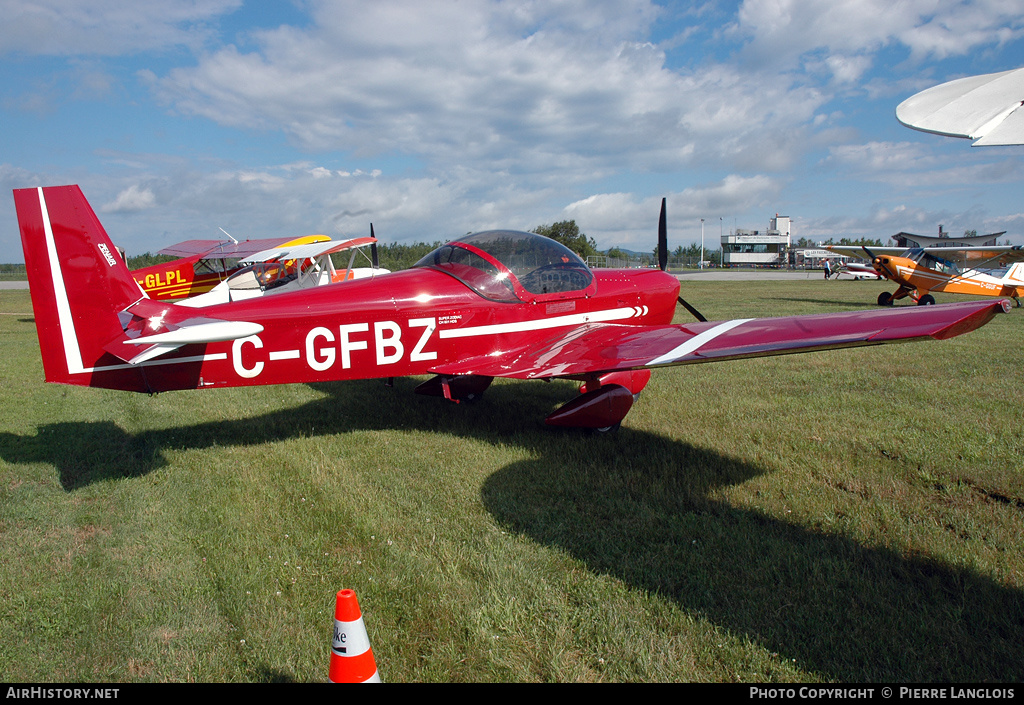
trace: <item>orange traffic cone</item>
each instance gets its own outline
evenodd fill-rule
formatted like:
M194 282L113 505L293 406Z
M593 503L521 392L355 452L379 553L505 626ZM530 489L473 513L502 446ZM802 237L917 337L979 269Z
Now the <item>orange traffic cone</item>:
M336 598L336 606L329 675L330 683L346 683L381 682L364 625L355 592L349 588L338 592Z

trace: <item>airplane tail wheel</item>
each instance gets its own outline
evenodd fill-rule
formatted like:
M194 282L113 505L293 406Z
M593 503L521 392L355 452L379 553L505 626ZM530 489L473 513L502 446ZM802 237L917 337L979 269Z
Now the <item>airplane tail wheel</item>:
M878 297L877 304L880 306L893 306L893 299L892 295L888 292L882 292Z
M934 297L928 294L924 295L925 296L920 297L917 303L919 305L934 305L935 301Z

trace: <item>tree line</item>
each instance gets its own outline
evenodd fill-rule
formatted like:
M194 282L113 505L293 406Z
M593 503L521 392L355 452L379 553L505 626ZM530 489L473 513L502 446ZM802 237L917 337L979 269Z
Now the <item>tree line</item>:
M870 246L881 247L885 245L881 240L863 237L854 239L848 238L842 238L836 243L833 238L822 241L813 241L801 236L793 246L801 248L811 248L820 245L862 246Z
M615 262L629 262L637 259L635 255L615 247L603 251L598 249L595 240L581 232L575 220L566 220L535 227L531 232L551 238L566 246L585 260L599 261L603 257L608 266L616 266ZM380 266L393 271L408 269L425 256L442 245L441 240L430 243L378 243L378 254ZM678 246L670 253L670 262L679 266L697 266L701 256L701 246L695 243L686 247ZM820 243L801 237L795 244L796 247L814 247L820 244L883 246L882 240L867 238L841 238L837 243L830 239ZM138 269L156 264L172 261L173 257L148 253L126 258L129 269ZM13 277L25 277L25 264L0 264L0 276ZM721 249L704 248L703 255L705 261L717 266L721 263ZM656 246L650 256L650 264L657 262ZM347 262L347 257L345 262L336 262L336 266L344 266ZM640 257L646 262L646 254Z

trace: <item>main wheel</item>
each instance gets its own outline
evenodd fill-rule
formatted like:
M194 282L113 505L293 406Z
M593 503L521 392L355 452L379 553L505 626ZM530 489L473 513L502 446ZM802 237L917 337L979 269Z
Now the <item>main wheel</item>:
M935 301L934 297L929 294L926 294L918 299L917 305L934 305Z
M893 306L893 299L892 294L883 291L878 297L877 302L878 306Z

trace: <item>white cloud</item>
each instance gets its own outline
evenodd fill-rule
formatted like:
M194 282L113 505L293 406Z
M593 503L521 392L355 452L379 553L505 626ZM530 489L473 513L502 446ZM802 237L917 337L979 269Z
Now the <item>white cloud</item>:
M105 213L123 213L140 211L153 208L156 204L155 194L148 188L141 188L135 184L119 193L113 201L102 206L101 211Z
M836 72L836 78L842 80L871 54L885 47L902 45L915 60L967 55L981 46L1005 43L1024 35L1024 21L1019 4L1010 0L977 0L959 3L949 3L936 0L905 0L899 3L888 0L744 0L731 34L747 38L749 42L744 50L750 66L758 65L772 70L794 68L811 53L823 53L828 59L824 64Z
M0 53L17 52L26 54L85 55L111 56L176 45L199 46L212 35L207 23L240 7L243 0L162 0L158 3L133 0L4 0L0 5Z
M906 142L895 143L885 142L869 142L861 144L846 144L834 146L829 149L830 156L827 161L830 165L853 169L859 172L873 174L897 172L903 173L934 169L940 166L941 160L923 144Z
M719 182L685 189L679 192L666 195L667 224L673 243L680 240L691 242L700 236L700 219L705 218L706 235L718 236L718 229L712 227L720 218L755 207L768 208L781 191L782 183L763 175L748 177L729 175ZM601 248L616 246L647 250L656 243L657 221L660 208L660 197L647 198L631 193L610 193L594 195L568 205L564 210L565 218L575 220L583 232L596 240ZM768 218L766 209L764 219L765 226Z
M180 110L235 127L280 130L306 151L343 151L354 155L415 154L436 171L460 163L512 174L553 174L564 182L620 168L677 169L681 163L742 158L764 141L765 133L786 134L811 118L826 97L813 88L785 81L766 81L723 65L690 72L669 70L662 51L643 40L657 11L649 2L587 4L583 13L577 3L504 4L477 0L457 4L324 2L314 4L314 24L308 28L283 27L253 35L257 50L245 52L231 45L201 57L197 66L172 70L153 84L163 100ZM786 149L801 149L797 141Z
M860 180L878 182L919 190L940 188L974 190L980 185L1016 182L1020 179L1024 166L1018 157L1009 155L994 159L974 151L961 159L951 160L941 152L934 151L927 143L915 142L870 142L862 144L847 144L831 147L823 165L830 169L848 170Z

